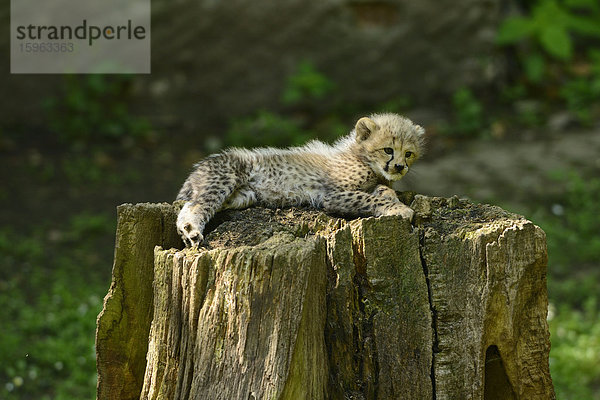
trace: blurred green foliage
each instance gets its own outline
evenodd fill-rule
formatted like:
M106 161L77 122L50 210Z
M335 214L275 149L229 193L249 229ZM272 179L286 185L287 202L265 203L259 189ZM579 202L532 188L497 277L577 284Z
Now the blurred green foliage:
M566 185L564 200L564 205L559 205L561 210L548 217L546 224L550 235L548 244L551 254L555 254L554 261L562 265L573 263L590 263L597 262L600 254L600 219L598 215L600 200L600 178L593 178L585 179L575 172L561 172L554 174L554 179Z
M249 116L230 121L230 126L225 135L224 145L253 148L267 146L282 147L303 145L313 138L328 142L332 142L349 133L353 127L344 121L354 121L361 108L351 104L338 102L337 84L317 69L311 61L303 60L286 80L281 96L282 103L286 108L282 111L259 110ZM412 105L411 100L406 96L400 95L381 103L373 109L377 111L403 113ZM466 115L473 110L467 108L472 104L462 104L469 101L469 99L457 105L466 126L473 115Z
M141 141L148 140L153 133L150 124L146 119L133 116L129 107L132 79L127 75L114 75L109 78L99 74L83 75L66 75L64 80L63 93L59 96L45 99L43 104L50 129L57 134L60 141L69 147L77 149L117 142L121 144L131 146Z
M553 177L557 185L565 186L565 193L561 199L556 199L549 209L532 213L532 218L546 231L549 257L549 290L553 301L576 308L581 308L588 298L600 293L600 271L596 269L600 258L600 218L598 218L598 206L600 202L600 178L583 179L579 174L572 172L555 173Z
M447 121L439 125L439 133L448 138L502 137L506 131L539 130L545 127L551 116L568 111L569 121L577 121L581 126L591 127L600 117L600 16L600 4L595 0L533 0L522 3L523 9L521 14L507 17L499 28L496 39L499 45L511 49L509 57L516 61L517 68L509 70L509 83L500 92L500 96L466 87L459 88L452 96Z
M312 135L302 129L299 122L285 116L265 110L261 110L254 115L249 117L233 121L229 129L226 134L226 144L252 148L266 145L270 146L281 147L292 145L299 145L305 143Z
M481 137L488 131L489 123L486 119L484 106L482 102L478 100L474 93L469 88L461 88L455 92L452 98L452 111L451 115L452 119L450 123L442 128L441 132L445 135L459 137Z
M74 217L62 228L39 227L33 232L26 233L4 228L0 230L0 318L2 322L2 333L0 337L0 398L8 400L17 399L90 399L95 397L96 376L94 343L95 319L100 310L108 284L100 279L97 272L103 270L96 246L97 239L113 234L115 227L114 219L103 215L82 214Z
M588 57L591 61L590 68L588 76L580 77L576 77L566 82L560 90L560 95L565 101L568 108L578 119L583 124L587 126L593 125L595 119L600 113L600 50L593 49L589 51ZM600 28L600 19L598 22Z
M101 167L92 160L87 157L81 157L73 156L62 160L61 164L61 168L68 180L70 182L74 184L94 184L100 182L105 176L105 171L103 171Z
M312 62L305 60L300 62L295 73L289 76L286 82L282 97L283 104L290 105L309 104L319 100L323 100L335 90L336 85L326 76L317 70Z
M396 97L383 102L379 107L375 107L382 112L390 112L399 114L403 114L413 106L413 102L409 96L404 95L400 95Z
M534 221L546 231L549 258L548 275L548 287L551 310L549 320L552 346L550 356L551 373L558 399L589 400L600 398L600 296L600 271L597 266L600 259L600 220L598 216L598 204L600 204L600 178L585 179L573 171L552 174L557 185L565 186L564 194L546 209L530 213Z
M567 61L572 58L574 50L574 41L572 35L576 34L600 38L600 4L595 0L538 0L533 3L530 14L525 16L514 16L506 19L500 27L497 38L498 44L514 44L526 40L532 41L535 46L549 55L558 59ZM534 60L523 60L537 65L534 70L543 66L543 60L539 53L535 52L530 55Z
M587 299L582 310L573 308L567 305L560 306L556 313L549 317L549 322L552 346L550 356L550 368L557 398L563 400L592 400L600 398L600 313L596 296L592 296Z
M287 113L280 113L264 110L260 110L248 117L233 120L225 136L225 144L229 146L238 146L251 148L269 146L280 147L295 146L304 144L311 139L318 138L328 141L333 140L350 130L340 122L339 113L333 112L317 113L315 109L322 101L329 97L335 97L336 85L325 75L317 70L312 62L304 60L300 62L294 73L288 77L282 92L282 101L284 105L294 108L295 112Z
M500 27L497 36L497 43L504 46L515 46L517 57L525 77L526 87L531 94L541 91L537 96L546 96L548 101L561 101L583 125L591 125L595 116L600 115L597 105L600 100L600 65L597 47L600 42L600 4L595 0L535 0L528 3L532 8L523 15L508 17Z

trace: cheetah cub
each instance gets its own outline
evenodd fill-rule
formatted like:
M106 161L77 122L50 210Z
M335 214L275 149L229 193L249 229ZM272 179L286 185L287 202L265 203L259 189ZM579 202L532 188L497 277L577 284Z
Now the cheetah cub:
M400 115L385 113L359 119L353 131L332 145L313 140L304 146L286 149L262 148L252 150L240 149L230 149L210 156L195 165L195 169L184 183L176 199L186 201L178 216L177 223L178 232L187 246L199 246L203 241L204 227L217 211L225 209L239 209L255 204L278 206L310 205L331 213L358 216L398 215L412 220L413 210L400 202L390 185L404 176L423 151L424 129Z

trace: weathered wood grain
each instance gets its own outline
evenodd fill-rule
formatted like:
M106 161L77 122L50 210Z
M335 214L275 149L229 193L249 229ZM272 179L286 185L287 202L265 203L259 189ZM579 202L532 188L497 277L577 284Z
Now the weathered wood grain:
M219 213L207 229L206 247L199 250L167 249L164 239L154 250L144 247L144 255L119 251L119 246L136 244L118 238L118 256L146 260L141 266L147 273L147 258L154 258L153 279L119 275L116 286L131 303L120 314L148 329L144 338L136 324L113 324L106 328L106 310L98 328L112 348L99 347L99 372L104 377L99 384L98 397L124 390L116 370L105 360L118 354L124 366L137 359L134 382L141 383L129 398L161 399L554 399L548 365L549 339L547 323L546 252L544 232L524 218L491 206L474 204L457 198L445 199L404 194L416 212L415 224L393 217L346 220L310 210L257 208ZM165 225L171 227L177 210L164 205ZM118 300L121 292L111 287L105 307ZM133 239L132 232L120 224L117 233ZM139 354L146 354L145 370L139 371ZM138 279L134 286L122 280Z
M170 204L125 204L118 207L118 225L116 235L115 252L111 286L104 300L104 305L97 321L96 344L98 379L97 399L137 399L141 390L146 362L146 353L152 314L153 295L152 284L154 273L154 263L153 250L156 245L175 247L181 245L181 239L177 237L175 225L176 211Z

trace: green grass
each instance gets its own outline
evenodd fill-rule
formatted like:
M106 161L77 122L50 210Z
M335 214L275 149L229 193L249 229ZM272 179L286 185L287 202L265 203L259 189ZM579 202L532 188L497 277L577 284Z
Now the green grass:
M94 343L95 321L102 305L102 298L106 292L109 283L100 271L108 269L95 246L97 239L114 231L114 224L109 217L84 214L72 218L65 227L41 229L26 235L5 228L0 231L0 294L2 330L0 337L0 398L8 400L17 399L90 399L95 397L96 376Z
M558 400L591 400L600 398L600 311L598 294L600 293L600 235L600 220L597 213L600 202L600 179L594 177L587 179L573 172L554 174L555 183L564 187L564 195L549 205L547 210L530 214L535 223L541 226L546 232L549 256L548 281L550 308L549 322L551 335L550 368Z
M600 313L596 296L589 296L585 303L583 310L575 309L567 305L563 305L556 311L550 313L549 321L552 347L550 355L550 367L557 398L563 400L590 400L600 398Z

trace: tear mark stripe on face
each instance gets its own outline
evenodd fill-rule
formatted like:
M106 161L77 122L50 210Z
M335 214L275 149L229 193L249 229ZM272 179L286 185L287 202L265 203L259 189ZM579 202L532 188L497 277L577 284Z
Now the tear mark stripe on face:
M390 162L394 159L394 155L392 152L391 157L388 161L387 161L385 166L384 169L385 172L388 172L389 168L389 166Z

